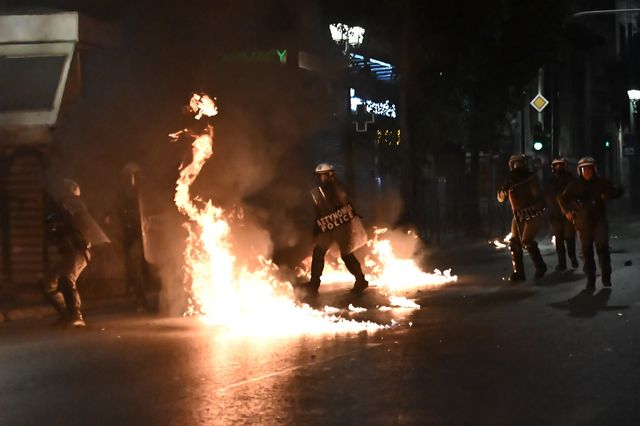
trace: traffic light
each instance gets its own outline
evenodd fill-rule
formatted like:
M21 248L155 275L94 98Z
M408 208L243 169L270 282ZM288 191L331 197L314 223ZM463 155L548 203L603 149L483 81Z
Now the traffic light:
M544 132L542 123L538 122L533 126L532 133L531 148L533 152L538 154L542 154L548 150L550 144L550 140L549 135Z
M544 133L534 133L532 140L532 148L534 152L540 152L544 151L547 147L548 143L548 140Z

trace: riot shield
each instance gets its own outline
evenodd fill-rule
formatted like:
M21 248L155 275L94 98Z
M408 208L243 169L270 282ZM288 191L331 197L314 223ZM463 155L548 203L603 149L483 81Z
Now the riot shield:
M538 176L534 174L521 182L510 187L508 194L514 215L519 222L531 220L544 212L545 208L543 194Z
M338 193L333 194L325 188L318 187L311 190L311 194L316 210L317 215L315 224L318 231L316 242L323 247L328 248L334 243L337 243L342 254L348 254L363 246L367 241L367 235L361 220L356 214L352 205L340 197Z
M74 227L82 236L86 242L94 246L112 242L110 240L98 224L91 215L82 201L79 198L75 197L63 202L64 207L71 213L72 222Z

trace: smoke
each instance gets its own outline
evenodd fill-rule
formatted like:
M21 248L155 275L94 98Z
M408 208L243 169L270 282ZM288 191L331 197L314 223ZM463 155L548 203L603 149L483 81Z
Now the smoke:
M82 86L77 98L67 106L55 131L55 142L49 169L50 178L71 177L80 183L86 203L97 218L114 215L115 202L122 187L122 167L132 161L140 165L144 184L141 190L145 216L163 234L153 244L157 253L152 263L162 278L163 311L175 313L182 303L181 257L185 235L172 199L179 166L190 161L190 147L185 143L170 143L167 134L193 125L193 120L181 112L192 92L204 92L218 99L220 113L211 121L215 128L214 154L193 186L192 194L212 201L229 212L242 213L243 220L234 222L234 238L240 256L265 255L290 266L296 265L310 251L312 214L308 191L314 184L313 168L315 163L331 159L318 158L313 145L340 142L318 140L320 133L337 126L335 96L325 77L297 69L295 52L327 38L314 7L284 2L247 2L244 7L236 2L218 2L215 7L181 5L180 9L167 11L142 1L123 9L120 20L124 44L116 51L89 50L78 56L82 73ZM269 63L261 60L261 52L288 49L289 61L285 63ZM248 60L237 61L225 59L239 52ZM397 205L394 197L387 205Z

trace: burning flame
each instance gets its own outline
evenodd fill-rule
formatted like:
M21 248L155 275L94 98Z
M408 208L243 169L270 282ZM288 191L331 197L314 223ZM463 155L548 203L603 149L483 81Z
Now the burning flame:
M427 286L432 287L437 287L449 282L456 281L458 277L450 275L451 269L442 272L436 268L433 273L426 273L421 270L412 258L398 258L394 251L391 240L385 237L388 231L385 227L374 230L374 237L367 244L371 250L371 255L365 257L365 266L370 270L371 282L375 285L385 288L390 295L395 295L398 291ZM412 240L417 240L417 236L409 231L408 235Z
M387 228L379 228L374 230L373 238L368 241L367 245L370 253L364 257L364 271L367 279L372 286L376 286L382 293L387 295L390 305L396 307L419 309L419 305L412 301L398 295L399 292L415 288L435 288L457 280L457 276L451 274L450 269L443 272L437 269L432 273L424 273L411 257L407 258L399 257L394 249L392 239ZM323 284L354 281L341 259L337 258L328 262L322 274L322 280ZM297 271L298 276L309 277L310 272L311 257L307 257ZM409 245L414 246L418 237L413 232L409 232L404 236L414 241ZM380 307L379 310L386 310L386 307Z
M496 239L490 242L490 243L494 245L496 249L499 249L507 247L513 235L509 232L502 240Z
M268 335L348 331L353 332L377 330L386 326L371 322L353 321L335 315L338 311L329 308L322 312L312 309L307 305L295 305L291 284L278 279L278 267L263 257L256 259L239 259L234 255L230 237L231 228L224 210L198 197L191 197L190 188L206 162L213 154L213 127L207 123L204 133L192 136L187 129L169 135L175 141L186 135L192 138L192 163L181 166L176 186L174 201L180 212L190 219L184 225L188 232L184 254L185 266L185 286L189 296L189 306L186 315L194 315L209 325L222 325L239 334ZM214 101L206 95L194 94L188 104L196 119L215 116L218 112Z

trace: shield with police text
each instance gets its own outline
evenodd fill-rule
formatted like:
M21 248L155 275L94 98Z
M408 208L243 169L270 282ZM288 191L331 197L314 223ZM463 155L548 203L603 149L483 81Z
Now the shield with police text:
M510 201L514 215L517 221L521 222L530 220L542 214L545 209L543 194L541 188L540 179L534 174L524 180L510 187L508 192Z
M325 188L318 187L311 190L311 194L315 205L317 214L315 226L317 231L316 243L323 247L328 248L334 243L338 244L342 254L348 254L356 250L366 244L367 240L367 235L361 220L356 214L353 207L349 202L342 203L338 194L333 194Z

